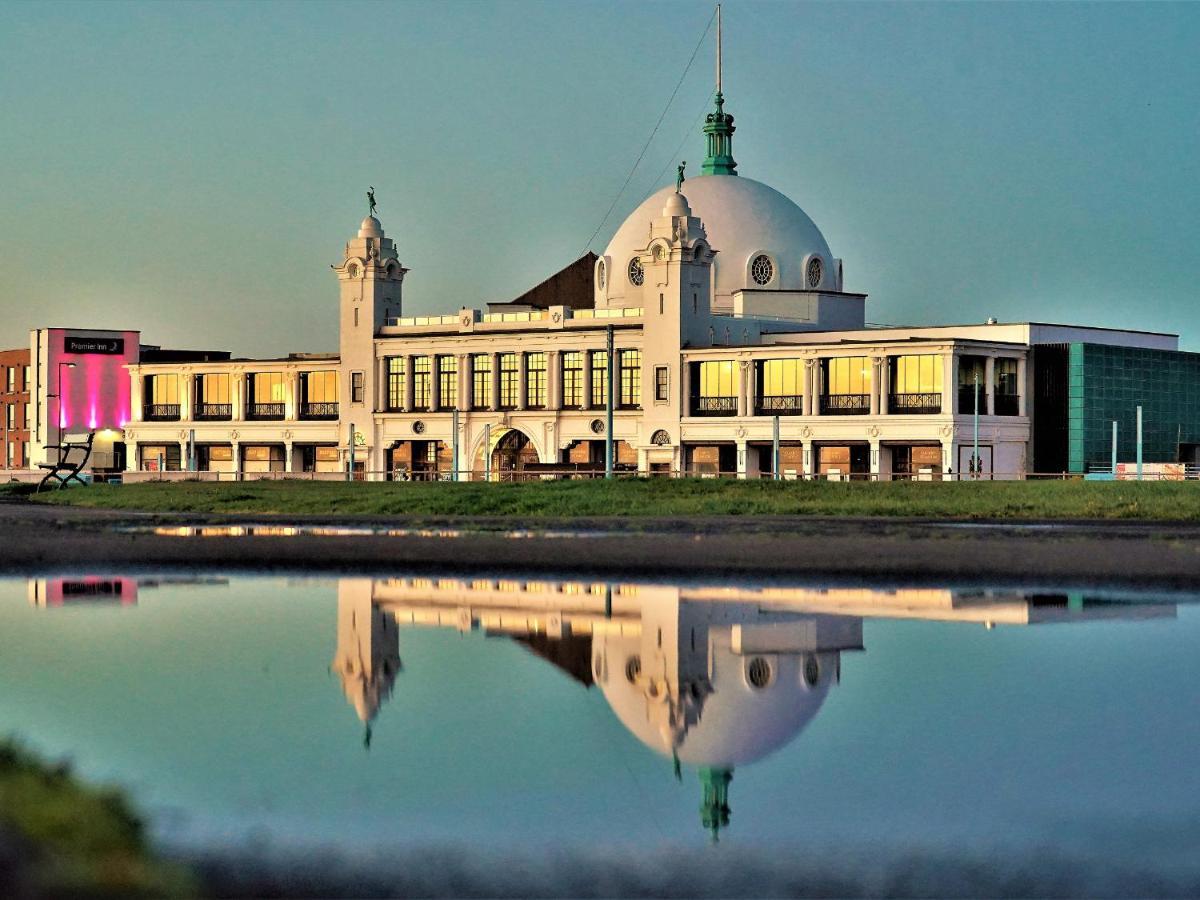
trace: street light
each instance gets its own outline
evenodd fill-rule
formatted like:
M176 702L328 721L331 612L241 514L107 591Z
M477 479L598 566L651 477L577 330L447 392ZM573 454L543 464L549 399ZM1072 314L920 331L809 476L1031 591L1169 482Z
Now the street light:
M62 461L63 450L61 446L64 426L61 393L63 378L63 369L67 368L71 369L76 368L77 364L73 362L64 362L60 361L58 364L58 393L48 393L47 398L54 398L58 400L58 414L57 419L58 423L59 461Z

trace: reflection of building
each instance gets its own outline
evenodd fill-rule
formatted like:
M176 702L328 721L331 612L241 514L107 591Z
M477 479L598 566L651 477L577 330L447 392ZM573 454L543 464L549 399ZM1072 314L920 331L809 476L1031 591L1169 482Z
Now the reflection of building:
M137 603L138 593L138 580L126 577L80 576L29 579L27 583L27 596L31 605L43 607L59 607L76 603L110 602L122 605L133 605Z
M340 677L345 695L366 727L365 742L370 743L370 727L383 701L390 696L393 684L400 667L396 622L372 602L372 582L368 579L346 579L338 580L338 644L330 669Z
M1081 595L915 589L901 590L690 587L569 581L410 578L378 580L346 579L339 586L338 647L334 665L360 718L370 723L391 690L399 664L397 626L483 630L512 637L584 684L597 684L619 720L641 742L677 765L696 767L702 787L701 820L714 837L729 821L728 789L735 768L760 760L790 742L816 715L840 675L841 652L862 649L862 621L867 617L912 618L986 624L1029 624L1174 615L1174 606L1125 604L1086 598Z

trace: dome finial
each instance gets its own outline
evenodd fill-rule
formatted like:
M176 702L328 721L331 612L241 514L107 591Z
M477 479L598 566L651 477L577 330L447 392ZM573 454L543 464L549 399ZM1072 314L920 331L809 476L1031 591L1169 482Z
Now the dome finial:
M715 111L707 115L703 130L707 141L707 155L702 165L702 173L711 175L715 174L736 175L736 163L732 156L732 135L735 130L733 123L733 116L724 113L723 108L724 101L722 91L723 75L721 5L717 4L717 57Z

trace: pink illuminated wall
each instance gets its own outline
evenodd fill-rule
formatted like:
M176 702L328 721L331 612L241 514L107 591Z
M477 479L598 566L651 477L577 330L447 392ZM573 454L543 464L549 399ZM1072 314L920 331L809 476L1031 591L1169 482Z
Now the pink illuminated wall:
M49 393L59 393L59 401L49 400L48 411L55 426L65 432L75 432L123 428L131 419L131 376L126 366L138 363L140 334L136 331L114 332L78 331L52 328L47 334L46 383ZM74 368L59 364L74 363Z

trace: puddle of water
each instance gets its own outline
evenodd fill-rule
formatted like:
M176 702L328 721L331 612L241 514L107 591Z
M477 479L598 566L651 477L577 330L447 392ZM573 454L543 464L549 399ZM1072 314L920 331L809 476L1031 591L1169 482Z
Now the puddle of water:
M84 775L127 786L162 842L188 848L232 847L253 837L286 849L320 845L348 852L445 844L491 852L597 851L672 846L699 853L717 838L724 852L841 853L868 847L876 859L900 858L915 846L950 852L1089 854L1165 872L1191 859L1200 838L1200 774L1189 762L1200 742L1200 610L1193 597L1134 597L1113 592L849 588L608 582L568 579L427 577L303 579L205 576L156 578L99 576L0 580L0 722L49 757L70 757Z

